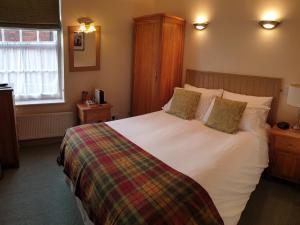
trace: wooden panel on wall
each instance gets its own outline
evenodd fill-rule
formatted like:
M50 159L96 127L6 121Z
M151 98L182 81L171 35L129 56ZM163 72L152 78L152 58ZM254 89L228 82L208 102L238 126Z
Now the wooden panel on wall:
M282 79L278 78L270 78L264 77L233 74L213 72L209 72L192 70L186 70L186 83L199 87L207 88L212 89L223 89L231 92L248 95L261 96L272 96L273 98L272 106L269 117L268 122L272 124L276 122L277 111L279 98L281 90Z

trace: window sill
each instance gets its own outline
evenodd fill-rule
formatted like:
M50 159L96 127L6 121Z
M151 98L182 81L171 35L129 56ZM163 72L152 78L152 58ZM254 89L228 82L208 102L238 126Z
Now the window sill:
M37 100L21 101L16 101L15 104L17 106L24 106L41 105L58 104L64 104L65 102L65 100L63 99L55 99L53 100Z

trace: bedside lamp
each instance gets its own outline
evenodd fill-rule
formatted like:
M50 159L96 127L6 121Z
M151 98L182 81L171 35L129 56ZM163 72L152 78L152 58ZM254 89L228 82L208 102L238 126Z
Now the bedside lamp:
M292 106L297 107L299 108L298 122L293 127L294 130L300 130L300 88L300 84L291 84L289 88L287 100L287 104Z

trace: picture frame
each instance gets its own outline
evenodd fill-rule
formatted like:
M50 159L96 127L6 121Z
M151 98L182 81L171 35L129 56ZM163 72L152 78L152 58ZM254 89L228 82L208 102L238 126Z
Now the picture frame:
M74 32L73 46L73 50L78 51L84 51L84 33L82 32Z
M94 33L95 35L95 39L96 49L95 47L96 53L96 65L83 66L79 66L79 67L74 64L76 52L79 53L84 53L86 50L88 46L87 45L87 41L86 34L84 34L84 52L78 52L78 51L74 49L74 34L79 31L79 26L68 26L68 34L69 54L69 71L72 72L92 71L96 71L100 70L100 58L101 38L101 27L99 26L95 26L96 30Z

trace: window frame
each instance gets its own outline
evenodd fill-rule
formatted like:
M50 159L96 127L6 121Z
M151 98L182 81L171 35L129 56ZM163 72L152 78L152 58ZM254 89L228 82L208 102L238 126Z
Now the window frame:
M22 42L22 31L36 31L37 33L37 42L39 42L39 31L56 31L57 33L57 42L56 46L57 50L58 78L58 83L60 94L59 98L39 99L15 100L15 105L19 106L34 105L58 104L62 104L65 103L65 99L64 80L64 67L63 36L63 30L61 29L44 29L30 28L4 27L0 27L1 31L1 37L3 42L4 40L4 29L15 29L19 31L20 38L19 42Z

